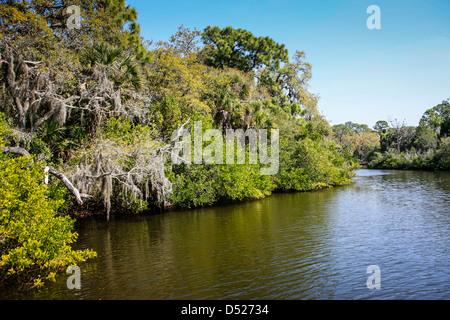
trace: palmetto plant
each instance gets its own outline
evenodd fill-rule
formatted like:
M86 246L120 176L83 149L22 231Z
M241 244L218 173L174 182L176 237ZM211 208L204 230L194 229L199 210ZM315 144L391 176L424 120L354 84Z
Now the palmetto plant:
M252 128L257 130L262 129L271 129L273 126L273 122L268 113L264 108L261 102L253 102L250 104L245 106L244 111L243 117L245 126L247 129Z
M83 57L86 77L79 87L81 98L81 106L88 110L86 124L89 135L94 136L104 121L110 117L129 116L143 118L145 111L139 107L139 103L132 103L136 100L143 101L149 100L144 95L140 95L139 91L143 86L143 76L141 75L140 68L133 57L120 48L103 43L96 43Z
M122 49L103 43L98 43L93 46L91 51L86 55L87 61L87 69L93 73L104 71L109 79L113 82L116 87L121 87L130 83L135 89L142 89L142 79L138 65L133 57L125 53Z
M214 118L219 125L219 127L223 130L231 128L233 120L232 117L234 111L237 105L237 100L235 96L229 90L225 89L220 89L217 94L214 98L215 107L216 109L215 113Z
M57 157L64 157L64 153L68 148L72 142L66 138L67 127L61 126L56 122L52 118L44 123L38 128L35 135L45 143L52 154Z

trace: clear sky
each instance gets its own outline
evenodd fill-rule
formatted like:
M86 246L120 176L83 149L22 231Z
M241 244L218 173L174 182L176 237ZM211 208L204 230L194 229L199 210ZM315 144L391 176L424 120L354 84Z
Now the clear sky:
M313 76L309 90L320 95L319 110L333 125L349 121L367 124L372 127L378 120L404 120L409 125L417 125L424 111L450 97L450 0L353 0L230 0L224 1L202 0L168 0L164 1L128 0L127 4L137 9L143 37L148 40L168 40L180 25L193 29L202 30L209 25L223 27L229 26L246 29L256 36L269 36L277 42L285 44L291 56L297 49L305 52L307 61L312 64ZM368 30L365 22L372 15L366 12L369 5L377 5L381 11L381 29Z

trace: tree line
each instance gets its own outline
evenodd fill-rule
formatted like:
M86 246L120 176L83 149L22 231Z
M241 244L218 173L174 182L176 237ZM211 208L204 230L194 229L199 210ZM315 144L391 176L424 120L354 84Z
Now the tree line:
M372 128L365 124L360 124L349 122L333 126L334 138L339 144L342 152L354 157L371 168L402 169L437 170L448 170L450 166L450 99L446 99L437 105L426 110L420 120L418 126L408 126L405 122L396 119L387 121L383 120L377 121Z
M318 95L308 91L313 70L300 49L290 55L285 46L268 37L254 35L249 30L208 26L203 31L182 26L167 41L150 41L141 37L137 11L122 0L42 0L26 1L0 0L0 151L0 164L4 170L0 170L0 284L21 276L23 282L38 286L44 281L53 278L55 270L95 256L94 252L87 250L76 252L70 249L77 236L73 231L73 220L85 215L100 214L108 217L123 212L129 214L153 212L174 207L197 207L221 202L263 198L275 192L313 190L349 183L358 164L352 155L341 152L339 143L334 140L332 127L317 110ZM177 148L171 134L181 128L191 128L193 121L201 121L204 129L278 129L280 139L279 172L272 176L260 175L262 164L173 164L167 161ZM67 21L72 13L66 9L74 5L80 8L81 28L67 28Z

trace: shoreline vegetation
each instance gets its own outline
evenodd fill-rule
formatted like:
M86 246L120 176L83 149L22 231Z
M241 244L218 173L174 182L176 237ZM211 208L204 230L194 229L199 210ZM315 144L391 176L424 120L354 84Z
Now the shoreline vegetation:
M418 126L410 126L396 119L387 121L383 120L377 121L372 129L368 125L349 122L333 126L333 134L336 141L338 141L343 151L348 153L357 159L369 169L395 169L418 170L450 170L450 98L437 105L426 110L420 120Z
M74 0L70 4L79 8L83 18L78 24L67 26L72 14L58 1L0 1L0 151L0 272L0 286L15 280L40 288L46 280L54 280L56 272L95 257L93 250L74 251L70 248L78 236L73 230L74 221L95 212L109 217L119 212L138 213L176 208L191 208L267 197L275 192L295 192L322 189L350 183L361 161L386 165L388 161L379 161L378 151L387 156L397 142L399 153L406 148L405 137L380 124L379 131L339 128L331 126L317 108L318 95L309 91L312 68L302 50L289 53L285 46L268 37L254 35L248 30L210 26L201 31L182 27L167 41L150 41L142 38L137 20L138 12L122 0ZM180 131L190 130L194 122L202 123L201 132L213 129L225 134L228 129L279 132L278 171L272 175L260 174L267 165L260 161L252 164L212 164L172 163L168 160L180 151ZM448 168L448 101L439 112L439 121L426 121L417 138L424 149L439 155L438 168ZM208 147L211 143L203 141L202 147ZM380 150L374 145L381 142Z

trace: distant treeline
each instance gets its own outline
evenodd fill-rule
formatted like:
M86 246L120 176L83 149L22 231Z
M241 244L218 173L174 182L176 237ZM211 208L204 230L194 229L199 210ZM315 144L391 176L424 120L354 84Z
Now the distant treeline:
M339 142L342 152L350 156L354 156L370 168L405 169L424 169L446 170L450 169L450 104L447 100L425 111L418 126L407 126L404 121L400 122L396 119L392 121L379 121L371 128L364 124L358 124L350 122L333 126L334 138Z

